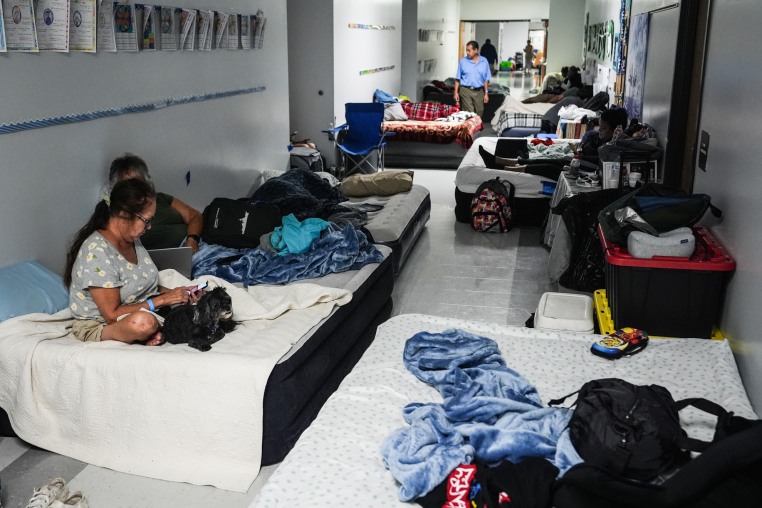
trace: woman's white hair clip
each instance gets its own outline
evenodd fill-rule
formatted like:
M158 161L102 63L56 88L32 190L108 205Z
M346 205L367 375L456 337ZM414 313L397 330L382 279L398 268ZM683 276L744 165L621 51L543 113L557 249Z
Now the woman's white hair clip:
M106 204L106 205L110 207L111 200L110 197L110 193L105 193L102 195L102 199Z

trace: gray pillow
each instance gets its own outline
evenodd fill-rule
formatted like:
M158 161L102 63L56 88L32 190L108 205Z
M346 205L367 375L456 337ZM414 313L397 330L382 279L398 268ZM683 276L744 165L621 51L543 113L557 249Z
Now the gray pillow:
M395 102L393 103L387 103L383 106L385 107L384 114L384 121L400 121L409 120L403 109L400 103Z

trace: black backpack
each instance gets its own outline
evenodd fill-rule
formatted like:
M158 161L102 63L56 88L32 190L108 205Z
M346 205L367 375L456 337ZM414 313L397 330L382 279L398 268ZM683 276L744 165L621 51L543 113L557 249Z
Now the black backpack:
M513 228L515 221L515 205L514 201L515 187L511 182L502 182L498 176L481 184L477 189L471 202L471 225L474 230L482 232L507 232Z
M204 223L202 237L205 242L233 248L254 248L258 247L262 235L273 231L276 227L281 225L281 214L277 206L263 202L252 204L245 200L239 200L217 197L203 211Z
M607 508L613 506L621 507L676 508L708 508L757 506L759 502L758 482L762 475L762 421L745 419L734 415L715 403L701 398L686 399L675 402L664 388L654 385L637 387L618 379L592 381L604 393L617 396L628 390L640 394L636 399L645 402L646 412L634 410L635 417L628 421L619 414L615 425L618 431L637 428L632 422L649 412L662 422L671 420L674 413L690 405L718 417L712 443L687 438L681 428L677 430L671 423L661 432L653 423L648 425L643 438L636 432L632 434L635 443L643 443L645 456L654 449L653 434L662 434L656 441L662 444L665 456L662 460L651 459L654 464L684 462L675 472L673 468L649 482L638 481L627 475L628 469L622 474L593 459L574 466L555 484L553 501L554 508ZM697 458L690 460L685 450L702 452ZM602 408L598 420L605 420L608 410ZM633 447L635 457L642 452ZM592 457L601 457L599 452L593 452ZM580 425L571 421L569 427ZM649 405L658 400L660 405ZM586 453L590 453L590 442Z
M686 436L680 425L677 405L667 389L659 385L637 386L620 379L601 379L585 383L578 393L574 411L568 425L572 443L579 454L586 462L601 466L625 477L640 480L648 480L671 467L685 462L689 457L679 444ZM563 402L565 398L548 403L554 405Z

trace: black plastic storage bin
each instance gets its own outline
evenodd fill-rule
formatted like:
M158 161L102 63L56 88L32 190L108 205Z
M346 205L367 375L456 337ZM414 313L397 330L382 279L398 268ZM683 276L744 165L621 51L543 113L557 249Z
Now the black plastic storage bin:
M659 256L649 259L634 258L628 254L626 248L607 242L599 227L599 235L605 252L606 266L606 289L614 323L620 328L627 326L636 327L656 336L710 338L722 308L727 280L735 268L735 262L705 228L693 228L696 239L696 250L690 258Z

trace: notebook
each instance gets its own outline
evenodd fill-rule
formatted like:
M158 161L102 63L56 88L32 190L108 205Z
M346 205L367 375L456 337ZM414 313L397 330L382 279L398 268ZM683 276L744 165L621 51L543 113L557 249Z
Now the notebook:
M191 247L179 247L175 248L151 249L148 252L152 260L159 270L169 269L173 269L187 278L191 279L192 256L193 252Z

